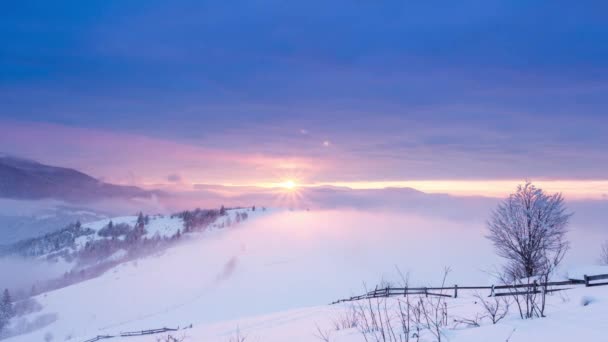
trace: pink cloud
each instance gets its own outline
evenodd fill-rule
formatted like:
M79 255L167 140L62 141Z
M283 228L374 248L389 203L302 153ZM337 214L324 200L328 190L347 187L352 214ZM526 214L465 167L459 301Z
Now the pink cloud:
M320 169L325 162L306 157L297 157L274 156L267 153L247 153L225 149L212 148L129 133L119 133L87 128L81 128L45 123L0 122L0 145L4 152L54 165L72 167L108 181L124 184L135 184L139 185L167 183L167 175L179 173L184 183L214 183L219 184L234 183L249 184L261 181L274 181L282 174L295 169L313 173Z

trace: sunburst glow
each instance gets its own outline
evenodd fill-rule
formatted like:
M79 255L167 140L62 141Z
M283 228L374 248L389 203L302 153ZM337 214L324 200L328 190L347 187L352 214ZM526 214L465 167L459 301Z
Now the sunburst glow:
M281 186L282 187L289 190L293 190L297 185L296 184L293 180L288 180L280 184Z

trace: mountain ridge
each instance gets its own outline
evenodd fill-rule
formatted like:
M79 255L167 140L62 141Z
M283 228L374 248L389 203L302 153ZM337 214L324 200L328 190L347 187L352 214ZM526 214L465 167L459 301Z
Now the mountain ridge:
M145 190L135 186L125 186L106 183L75 169L46 165L35 161L0 153L0 198L21 199L58 199L72 202L77 201L90 201L108 198L128 198L147 197L160 192L152 190Z

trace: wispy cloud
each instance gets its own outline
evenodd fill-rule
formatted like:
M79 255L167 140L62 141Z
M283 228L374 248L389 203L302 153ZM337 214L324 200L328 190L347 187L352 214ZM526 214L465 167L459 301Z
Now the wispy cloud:
M112 182L143 185L168 183L167 175L175 174L175 170L179 170L180 176L194 183L211 183L222 184L253 179L270 179L271 175L280 174L292 169L311 170L322 165L320 161L315 163L304 157L288 157L226 149L212 148L134 134L110 132L96 129L79 128L43 123L2 122L0 126L0 146L11 153L30 158L46 163L75 168Z
M473 123L448 122L445 126L392 117L380 117L344 123L342 129L338 123L323 124L311 121L306 135L300 134L301 120L287 121L267 126L255 125L212 132L199 139L173 139L153 137L139 134L43 123L3 121L0 127L0 144L5 151L51 164L76 168L110 182L188 191L195 184L267 187L292 179L302 185L321 185L344 186L356 189L376 189L388 187L410 187L432 193L496 196L512 189L517 182L527 178L538 181L555 191L563 191L577 197L602 198L607 192L605 170L608 166L608 157L602 150L604 137L596 136L594 130L607 124L597 120L571 122L555 119L550 123L538 118L531 121L534 127L545 125L542 137L528 126L515 130L487 127L488 121L480 120ZM582 130L591 127L588 138L575 137L558 128L569 126ZM504 123L517 124L517 116ZM327 137L331 136L331 144L323 144Z

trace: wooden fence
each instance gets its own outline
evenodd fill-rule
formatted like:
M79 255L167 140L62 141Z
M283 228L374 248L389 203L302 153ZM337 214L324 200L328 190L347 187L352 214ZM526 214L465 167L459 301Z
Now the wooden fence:
M498 296L519 295L529 293L540 293L543 288L564 286L566 288L555 288L547 289L546 292L552 292L570 289L574 285L584 285L587 287L608 285L608 273L603 275L584 276L583 280L572 279L564 281L541 283L534 282L529 284L478 286L461 286L455 285L451 287L388 287L380 289L376 289L365 294L351 297L347 299L341 299L330 304L337 304L343 302L355 301L364 299L397 296L417 295L451 297L457 298L459 290L490 290L490 296ZM101 340L119 337L127 337L149 335L181 330L178 328L165 328L126 332L122 332L117 335L99 335L83 342L96 342ZM501 290L509 290L509 292L495 292ZM517 291L522 288L524 291ZM454 294L445 293L443 292L450 292ZM185 328L191 328L191 325ZM603 282L597 281L607 280Z
M608 281L606 282L597 283L594 281L603 280L608 280L608 274L603 274L605 275L599 275L589 276L585 275L584 278L585 285L588 287L591 286L599 286L608 285Z
M118 337L125 337L140 336L156 334L167 332L177 331L181 329L178 328L169 328L163 327L165 328L145 330L129 332L122 332L117 335L99 335L91 339L84 341L85 342L96 342L100 340L108 339ZM192 327L191 325L188 327Z
M608 285L608 281L604 282L596 282L602 280L608 280L608 274L585 276L583 280L573 279L562 281L540 283L536 281L528 284L502 285L480 286L461 286L455 285L451 287L395 287L377 288L365 294L335 301L330 304L354 301L365 299L385 297L414 295L437 296L457 298L459 290L490 290L490 296L499 296L520 295L530 293L541 293L545 288L547 292L553 292L571 289L573 285L584 285L587 287ZM510 290L506 292L496 292L501 290Z

